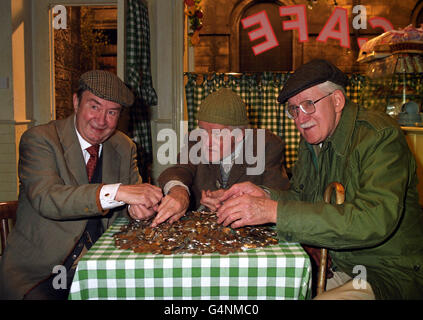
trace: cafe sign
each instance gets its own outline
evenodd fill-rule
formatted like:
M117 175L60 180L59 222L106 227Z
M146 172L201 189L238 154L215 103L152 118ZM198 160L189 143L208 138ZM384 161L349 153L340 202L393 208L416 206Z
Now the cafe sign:
M240 20L244 29L258 25L259 27L247 33L251 42L264 37L265 41L252 47L254 54L258 55L278 46L279 44L276 38L272 27L265 10ZM330 38L338 40L341 47L350 48L350 35L347 9L340 7L335 7L330 17L323 28L320 32L316 40L324 43ZM281 21L283 30L298 30L298 42L308 42L308 28L306 14L306 5L294 5L292 6L283 6L279 7L279 12L280 16L291 16L296 17L292 20ZM367 14L366 7L362 5L355 5L351 11L355 15L352 22L353 29L367 29L367 23L373 28L382 28L384 32L389 31L394 29L390 21L382 17L372 17L367 20ZM357 38L359 48L369 39L365 38Z

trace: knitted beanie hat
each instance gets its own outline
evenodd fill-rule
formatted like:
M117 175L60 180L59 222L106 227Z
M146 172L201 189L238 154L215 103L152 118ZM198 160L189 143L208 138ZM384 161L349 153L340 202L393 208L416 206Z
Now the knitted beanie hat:
M210 94L202 101L197 116L197 121L205 121L211 123L219 124L227 126L239 126L248 125L249 121L247 116L246 105L236 93L230 89L224 88Z

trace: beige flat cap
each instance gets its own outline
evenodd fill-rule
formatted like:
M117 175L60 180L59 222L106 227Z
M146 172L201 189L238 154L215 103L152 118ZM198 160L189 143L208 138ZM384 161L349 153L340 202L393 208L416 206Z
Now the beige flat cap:
M102 70L93 70L82 74L80 78L79 87L88 90L100 98L114 102L127 107L131 106L134 102L134 96L130 89L126 86L124 82L121 80L114 74L110 72Z

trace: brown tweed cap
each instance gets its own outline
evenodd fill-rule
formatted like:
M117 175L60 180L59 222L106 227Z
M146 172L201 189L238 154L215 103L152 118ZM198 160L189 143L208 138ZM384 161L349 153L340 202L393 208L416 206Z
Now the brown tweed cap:
M102 70L93 70L85 73L81 75L79 83L79 89L88 90L98 97L107 100L112 101L121 105L127 107L131 106L134 102L134 96L130 89L126 86L124 82L121 80L114 74L110 72Z

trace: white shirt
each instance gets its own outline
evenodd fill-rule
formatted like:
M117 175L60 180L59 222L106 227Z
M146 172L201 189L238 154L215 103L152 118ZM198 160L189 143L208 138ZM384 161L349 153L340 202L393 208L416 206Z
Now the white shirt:
M112 209L125 204L124 202L115 200L116 194L119 187L122 183L113 184L103 185L100 191L100 204L104 210ZM84 139L82 137L79 133L75 125L75 130L82 150L85 163L86 165L90 157L90 154L86 149L92 145ZM102 144L100 144L99 153L99 158L102 151Z
M244 140L236 146L234 152L229 155L223 159L221 160L220 164L223 168L224 172L226 173L230 172L231 169L234 163L236 158L239 156L242 151L243 146L244 144Z

